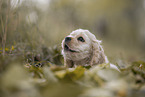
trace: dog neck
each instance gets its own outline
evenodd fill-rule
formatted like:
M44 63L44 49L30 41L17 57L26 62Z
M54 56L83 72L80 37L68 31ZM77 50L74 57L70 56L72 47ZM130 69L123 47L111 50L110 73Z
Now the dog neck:
M78 66L78 65L82 66L86 66L90 65L91 58L90 57L86 57L88 58L85 58L81 60L77 61L73 61L74 66Z

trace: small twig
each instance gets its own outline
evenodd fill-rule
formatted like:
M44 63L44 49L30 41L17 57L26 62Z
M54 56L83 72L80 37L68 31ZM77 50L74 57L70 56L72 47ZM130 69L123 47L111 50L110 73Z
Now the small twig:
M1 15L1 20L2 30L3 34L2 32L2 48L3 56L5 54L5 50L4 39L4 35L5 31L4 30L4 26L2 17Z
M10 0L8 0L8 5L6 17L5 26L4 25L2 20L2 16L1 18L2 28L3 33L2 42L3 51L3 55L5 55L5 50L6 42L7 36L6 38L7 34L7 29L9 16L10 6Z

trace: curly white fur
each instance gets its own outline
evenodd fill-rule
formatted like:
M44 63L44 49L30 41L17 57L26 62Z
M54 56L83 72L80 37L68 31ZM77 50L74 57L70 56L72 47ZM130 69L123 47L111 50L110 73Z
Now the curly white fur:
M103 47L101 45L101 41L96 39L95 35L94 35L90 32L88 30L78 29L76 30L71 32L67 37L71 38L72 39L68 42L65 41L65 38L62 42L62 54L64 57L64 62L65 66L69 67L73 67L77 65L81 65L84 66L89 65L91 66L104 63L109 63L108 59L106 55L104 53ZM110 67L113 68L117 68L117 70L119 70L115 65L111 64L110 63ZM78 38L81 37L84 39L84 42L79 41ZM65 47L66 46L68 47Z

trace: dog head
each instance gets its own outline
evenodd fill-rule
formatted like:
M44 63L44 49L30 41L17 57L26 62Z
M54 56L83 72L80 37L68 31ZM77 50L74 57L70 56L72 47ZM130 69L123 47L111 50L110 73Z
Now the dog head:
M97 40L95 36L96 35L94 35L90 32L87 30L80 29L76 30L70 33L71 34L66 37L65 38L62 42L62 53L64 57L65 60L79 61L84 59L89 58L91 61L91 57L92 59L94 55L95 56L97 61L98 60L99 60L100 57L104 57L100 54L104 52L101 45L100 46L101 41Z

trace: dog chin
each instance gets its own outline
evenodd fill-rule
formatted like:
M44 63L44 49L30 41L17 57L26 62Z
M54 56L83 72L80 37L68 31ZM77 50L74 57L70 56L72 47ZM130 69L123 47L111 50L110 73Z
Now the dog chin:
M83 52L75 52L67 51L63 49L62 53L65 58L69 60L78 61L82 60L89 57L88 54L89 56L88 52L87 54Z

